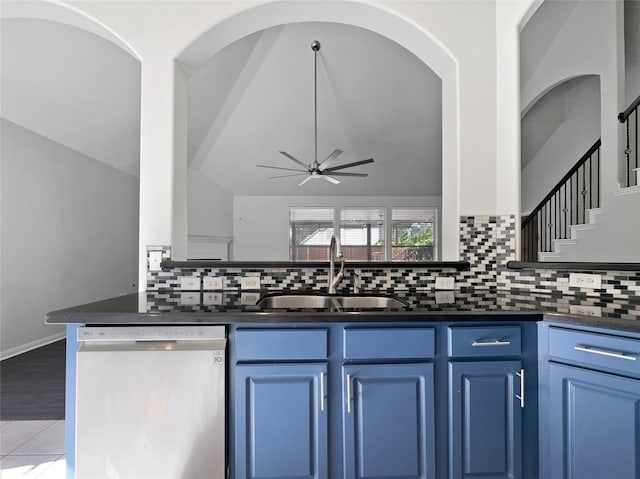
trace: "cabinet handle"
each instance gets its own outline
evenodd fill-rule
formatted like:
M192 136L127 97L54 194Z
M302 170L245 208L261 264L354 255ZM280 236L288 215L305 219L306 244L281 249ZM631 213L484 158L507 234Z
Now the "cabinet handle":
M347 384L347 413L350 414L351 412L351 375L349 374L348 373L346 378Z
M629 360L634 362L637 358L633 356L620 352L611 352L593 348L586 346L575 346L574 349L578 351L601 355L615 358Z
M520 395L516 395L516 396L520 401L520 406L523 410L525 406L525 376L524 369L521 369L519 373L515 373L521 379L520 386Z
M480 341L476 341L474 340L471 345L474 347L495 346L507 346L511 344L511 342L509 341L498 341L500 340L492 341L488 341L484 342Z
M325 388L324 384L325 380L325 375L324 371L321 371L320 374L320 407L321 411L325 411Z

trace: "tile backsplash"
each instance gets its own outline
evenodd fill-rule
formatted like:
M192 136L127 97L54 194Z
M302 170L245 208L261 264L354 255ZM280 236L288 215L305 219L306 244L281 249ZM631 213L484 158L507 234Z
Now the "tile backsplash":
M567 295L612 298L635 302L640 301L640 271L579 271L599 275L602 281L601 288L588 290L569 286L569 271L542 269L512 270L506 268L506 262L516 259L516 220L514 215L501 216L465 216L460 218L460 260L469 261L470 271L458 271L446 268L436 269L404 266L379 268L374 266L354 269L347 264L344 280L339 288L341 292L353 291L354 274L359 275L362 291L377 292L434 290L436 277L446 276L455 278L455 289L462 290L474 288L515 289L525 293L561 293ZM180 277L189 276L203 277L214 276L223 277L223 290L239 290L242 276L260 276L260 288L271 290L314 290L327 289L328 267L238 268L225 266L221 267L173 268L147 272L147 290L180 289ZM154 246L147 250L161 250L163 259L170 259L170 247Z

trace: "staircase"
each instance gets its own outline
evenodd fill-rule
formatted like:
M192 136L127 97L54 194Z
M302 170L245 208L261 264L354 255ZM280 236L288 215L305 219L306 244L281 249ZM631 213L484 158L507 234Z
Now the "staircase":
M564 262L568 261L611 262L637 262L640 258L640 166L638 158L638 110L640 103L640 96L627 110L618 116L619 121L625 125L627 134L625 154L625 174L624 183L614 191L600 192L599 170L600 166L599 139L545 198L522 222L522 261L533 262Z

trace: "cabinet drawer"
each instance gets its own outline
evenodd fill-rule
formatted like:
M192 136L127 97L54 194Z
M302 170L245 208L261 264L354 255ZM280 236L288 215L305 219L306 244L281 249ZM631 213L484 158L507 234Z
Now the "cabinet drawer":
M465 326L450 326L448 329L448 355L451 357L468 357L519 356L521 353L521 330L520 326L512 325L514 326L489 326L485 327Z
M435 333L434 328L384 327L386 328L344 328L344 359L402 359L413 358L418 359L433 358L435 353Z
M549 357L553 359L575 363L589 367L640 377L640 340L609 335L549 327Z
M234 334L234 341L237 361L286 360L307 360L326 359L328 355L328 333L326 329L237 329Z

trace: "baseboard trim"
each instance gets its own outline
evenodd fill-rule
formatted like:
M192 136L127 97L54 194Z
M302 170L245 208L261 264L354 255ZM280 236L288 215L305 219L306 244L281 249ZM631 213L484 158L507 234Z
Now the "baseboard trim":
M27 352L52 343L60 340L65 338L66 332L64 331L59 333L43 338L36 340L30 342L4 351L0 351L0 360L4 360Z

